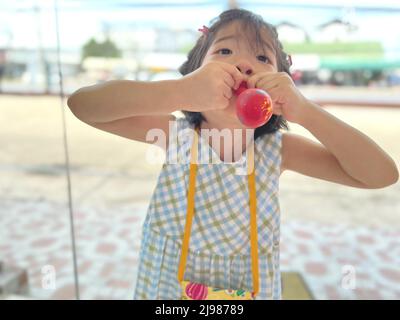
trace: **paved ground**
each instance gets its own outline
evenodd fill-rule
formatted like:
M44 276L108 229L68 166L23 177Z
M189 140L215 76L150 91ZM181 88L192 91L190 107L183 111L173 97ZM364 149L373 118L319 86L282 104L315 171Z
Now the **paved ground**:
M282 270L301 271L317 299L400 298L400 254L399 250L400 220L399 184L380 190L359 190L309 178L288 171L281 177L282 241ZM57 98L0 96L0 144L2 148L0 155L0 259L28 269L32 296L43 298L73 298L73 281L62 135L60 103ZM155 185L160 166L147 164L143 159L148 146L93 129L80 122L67 109L67 119L74 205L77 233L79 272L82 297L87 299L100 298L128 299L132 297L137 265L140 229L152 191ZM368 135L400 163L400 146L397 139L400 134L400 109L330 107L326 109ZM41 289L42 269L45 265L55 265L57 283L56 290ZM355 271L356 289L346 289L346 282ZM312 137L306 130L291 124L292 131Z
M303 275L315 298L320 299L400 299L400 229L378 228L362 226L351 226L341 223L331 224L293 219L282 224L281 266L283 271L297 271ZM2 234L4 238L10 240L0 245L1 256L7 263L25 268L29 271L30 296L37 298L69 299L74 297L72 255L68 222L65 207L57 203L39 199L18 203L14 200L2 200ZM146 210L147 203L138 203L116 207L82 206L74 212L75 217L80 290L82 299L132 299L137 270L140 239L140 229ZM55 288L43 289L42 285L46 270L49 265L55 268Z

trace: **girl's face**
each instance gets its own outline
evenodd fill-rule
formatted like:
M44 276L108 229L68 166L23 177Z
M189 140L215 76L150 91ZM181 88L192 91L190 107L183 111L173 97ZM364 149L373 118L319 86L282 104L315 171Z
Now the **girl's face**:
M276 55L269 37L267 31L262 32L262 37L263 41L261 45L256 46L253 39L244 33L240 21L235 21L230 24L220 29L216 35L215 39L204 57L202 65L211 61L218 61L228 63L237 67L247 78L252 75L261 72L277 72L277 62ZM237 117L235 108L236 96L233 94L228 108L221 110L211 110L207 112L202 112L207 120L211 119L217 121L217 118L225 119L226 126L229 127L226 117L229 116L229 122L235 126L244 128Z
M250 75L262 71L277 72L277 65L276 54L266 30L262 34L263 43L256 47L254 44L255 39L249 38L249 36L243 32L242 24L238 21L235 21L230 24L220 29L217 34L204 59L202 65L210 61L220 61L232 64L238 67L243 74Z

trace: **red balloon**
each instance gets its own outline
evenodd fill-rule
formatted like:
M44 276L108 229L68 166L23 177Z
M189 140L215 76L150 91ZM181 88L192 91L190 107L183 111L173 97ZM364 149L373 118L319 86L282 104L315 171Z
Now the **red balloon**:
M264 90L258 89L247 89L247 86L245 82L242 82L238 89L234 92L238 95L236 103L236 112L239 119L242 123L244 125L251 128L256 128L261 126L268 122L272 115L272 100L270 96Z

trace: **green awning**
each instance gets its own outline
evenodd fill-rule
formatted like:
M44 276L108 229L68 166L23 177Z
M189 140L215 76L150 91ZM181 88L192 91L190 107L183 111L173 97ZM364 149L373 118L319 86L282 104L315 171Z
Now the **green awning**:
M363 70L388 70L400 68L400 57L393 59L384 58L384 49L381 43L376 41L364 42L338 42L324 43L307 42L301 43L284 43L285 52L292 54L295 58L296 55L315 55L319 57L319 68L338 71Z
M341 71L358 70L381 70L396 69L400 69L400 59L371 58L365 58L349 57L343 56L345 57L321 57L320 64L320 69L325 69Z
M292 54L316 54L320 56L339 55L345 54L346 55L362 55L381 56L385 53L381 43L372 41L368 42L360 42L340 42L318 43L314 42L294 43L290 43L284 42L283 45L285 52Z

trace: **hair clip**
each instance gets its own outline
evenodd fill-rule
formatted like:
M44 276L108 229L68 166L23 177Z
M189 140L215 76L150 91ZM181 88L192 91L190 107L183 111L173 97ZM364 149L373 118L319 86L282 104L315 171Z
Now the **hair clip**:
M203 25L203 27L198 29L198 31L202 32L204 36L208 35L209 31L209 28L207 26Z
M292 59L291 55L287 55L287 61L289 64L289 66L292 66Z

